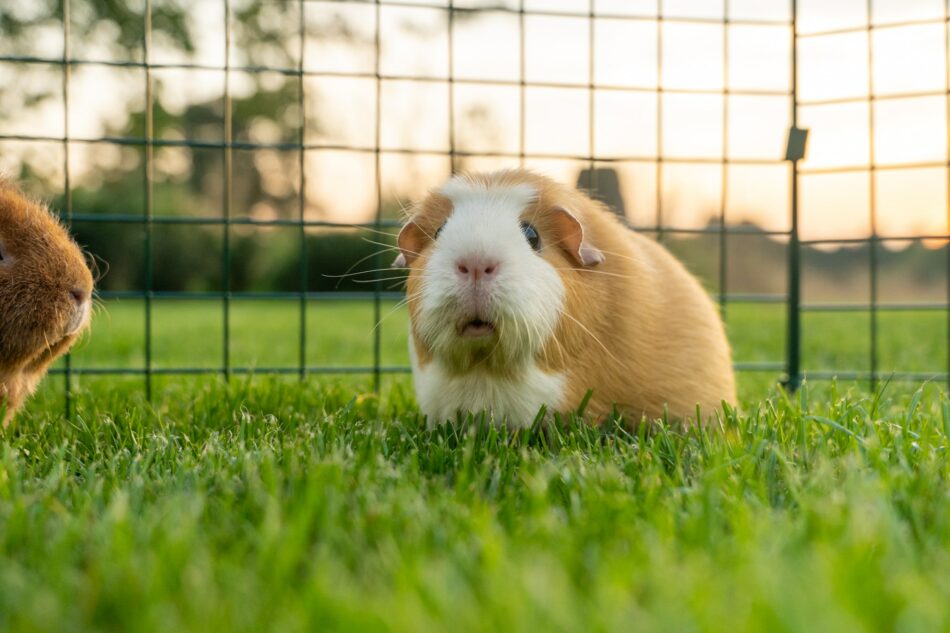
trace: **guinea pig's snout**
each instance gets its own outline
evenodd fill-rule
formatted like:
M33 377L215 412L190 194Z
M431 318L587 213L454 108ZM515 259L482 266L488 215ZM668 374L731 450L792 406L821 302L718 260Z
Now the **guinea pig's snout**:
M75 287L68 292L73 302L73 310L66 328L66 336L75 334L85 327L90 317L91 311L91 293L83 288Z
M70 294L74 301L77 306L82 306L89 298L89 294L86 290L77 287L70 290Z
M485 258L473 257L465 257L456 261L456 271L459 276L467 281L475 283L479 281L486 281L492 278L497 274L500 264L497 260Z

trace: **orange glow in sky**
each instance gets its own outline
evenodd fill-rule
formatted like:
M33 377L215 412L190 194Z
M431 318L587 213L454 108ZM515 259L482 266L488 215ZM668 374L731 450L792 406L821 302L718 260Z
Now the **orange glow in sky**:
M382 75L378 131L376 105L375 7L368 3L307 1L304 9L310 36L304 48L306 111L308 144L330 147L306 152L308 208L313 215L337 221L363 221L373 217L377 201L374 146L379 138L382 197L408 202L449 175L451 148L465 154L458 163L471 170L520 165L518 153L525 151L525 165L572 182L591 157L615 161L630 218L637 225L655 224L658 184L664 225L702 227L725 206L727 222L753 222L767 229L788 229L789 167L782 160L791 110L791 26L679 22L678 18L723 19L723 2L712 0L663 0L664 22L656 21L656 0L524 0L526 8L570 15L524 17L523 60L520 15L491 7L518 8L518 0L455 0L454 6L486 9L456 14L450 31L446 0L415 0L412 6L381 6L379 70ZM801 165L801 225L804 238L863 237L871 232L871 191L875 192L876 229L883 235L948 233L948 75L945 10L941 0L875 0L871 16L875 30L814 36L816 32L865 26L867 0L799 0L799 126L811 129L808 155ZM142 97L141 70L85 65L74 68L69 123L71 137L94 138L127 114L123 104ZM153 61L223 65L224 32L219 2L195 2L191 19L203 35L192 58L182 59L156 43ZM171 111L223 95L224 73L220 70L166 72L161 99ZM0 133L63 134L63 104L54 100L13 120L0 121ZM729 0L730 20L789 21L788 0ZM116 146L76 145L72 164L75 179L93 178L96 168L124 160ZM56 81L58 69L0 67L0 81ZM0 157L0 168L9 167L34 149L9 143ZM109 54L92 39L74 50L75 57L98 59ZM253 88L245 72L232 73L232 93L243 95ZM57 55L56 38L40 38L36 54ZM267 63L231 51L234 66ZM50 160L46 167L54 180L62 165ZM265 140L275 133L262 125L253 132ZM725 89L732 94L696 94L688 91ZM353 39L332 35L342 23ZM657 154L666 160L657 174ZM937 22L888 26L933 19ZM520 90L522 72L529 87ZM449 74L456 80L450 96Z

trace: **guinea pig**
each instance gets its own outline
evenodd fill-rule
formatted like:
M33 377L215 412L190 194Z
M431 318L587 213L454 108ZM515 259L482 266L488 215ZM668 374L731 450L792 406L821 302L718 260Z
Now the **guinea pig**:
M63 227L44 206L27 198L11 183L0 179L0 411L4 412L2 422L4 427L37 386L52 362L68 350L89 324L94 279L82 252Z
M590 391L584 414L595 425L617 411L633 424L668 416L686 423L703 422L725 403L735 403L736 395L730 348L717 309L700 284L662 245L625 227L608 208L579 191L523 169L455 176L420 202L399 234L396 267L408 266L407 295L410 323L410 354L418 403L430 426L456 419L459 414L488 412L493 423L516 427L531 425L543 405L549 413L578 411Z

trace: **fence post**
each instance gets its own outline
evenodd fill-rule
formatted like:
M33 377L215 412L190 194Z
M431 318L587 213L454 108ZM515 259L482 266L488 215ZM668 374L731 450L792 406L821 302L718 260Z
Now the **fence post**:
M792 162L791 177L791 223L788 259L787 343L786 350L786 375L782 382L787 391L795 392L801 384L802 379L801 364L801 250L799 236L798 190L798 162L804 154L807 131L793 126L789 132L786 160Z
M804 157L808 131L798 128L797 52L798 44L797 19L797 0L791 0L792 30L791 70L792 100L792 121L788 136L785 159L791 162L790 205L791 222L788 261L787 339L786 344L786 374L782 381L784 388L790 392L796 391L802 383L801 356L801 252L799 235L798 182L798 163Z

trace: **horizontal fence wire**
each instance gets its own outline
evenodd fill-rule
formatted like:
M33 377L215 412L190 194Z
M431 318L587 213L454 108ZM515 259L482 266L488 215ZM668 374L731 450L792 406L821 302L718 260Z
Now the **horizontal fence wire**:
M116 299L144 299L147 294L157 300L180 301L197 301L229 299L252 301L283 301L303 299L310 302L371 301L378 296L384 301L398 301L405 298L403 291L375 291L367 292L345 291L334 292L328 291L310 291L301 293L296 291L243 291L239 293L233 293L226 291L154 291L150 292L130 290L120 291L98 291L97 296L103 300ZM787 295L738 293L721 295L725 303L740 304L785 304L788 300ZM871 303L804 303L799 305L799 310L806 312L870 312ZM878 311L942 311L948 309L944 302L879 302L874 305Z
M943 382L950 378L950 374L943 372L880 372L858 371L812 370L807 373L807 379L820 380L831 380L836 379L850 381ZM154 367L150 369L119 367L114 368L76 367L69 372L77 376L198 376L225 375L225 368L201 368L197 367L171 368ZM307 374L342 375L403 374L411 373L411 368L407 366L318 366L304 367ZM284 375L299 375L299 367L265 367L236 366L229 369L232 374L249 376ZM782 362L737 362L734 367L739 371L776 373L783 370L786 365ZM66 375L66 368L54 368L49 371L54 375Z
M295 66L237 64L232 61L235 45L231 33L235 13L230 0L221 0L221 14L226 26L223 64L157 62L153 58L151 0L144 0L142 60L85 59L74 55L70 43L70 0L63 0L63 56L0 54L0 64L55 66L63 69L63 135L0 133L0 141L60 144L64 153L64 220L72 224L125 224L142 229L145 273L142 289L99 291L102 301L143 301L144 367L83 367L70 356L52 372L65 376L66 410L70 412L74 376L119 375L142 376L151 399L153 376L291 374L295 375L356 374L372 377L377 390L382 375L407 374L410 367L383 364L383 329L375 326L366 336L372 339L372 364L353 366L310 364L307 357L308 305L312 302L353 301L371 302L376 323L382 319L382 303L404 300L404 292L383 289L382 282L363 292L309 291L308 230L384 231L394 235L401 223L385 216L381 162L386 155L448 156L454 173L460 160L481 157L514 161L559 160L585 164L593 176L587 187L596 195L596 169L624 163L655 164L655 222L627 222L630 227L665 242L674 236L717 236L716 296L725 319L729 304L785 305L789 340L784 358L760 362L735 362L738 371L796 374L785 378L793 387L801 377L865 381L873 386L884 381L950 381L950 254L947 259L948 301L889 302L880 300L880 250L886 243L947 242L948 234L890 235L880 233L875 173L894 170L945 169L950 191L950 137L945 160L881 164L875 155L874 102L939 96L947 100L947 118L950 123L950 82L941 90L875 95L872 32L879 30L935 24L950 26L946 8L942 18L876 23L868 0L866 23L855 27L801 31L796 0L790 0L790 18L782 20L733 19L729 0L725 0L722 19L666 15L662 0L655 15L632 15L598 12L594 0L582 12L528 9L524 0L512 5L474 7L461 0L448 0L441 5L375 0L297 0L300 39ZM802 108L866 102L871 113L867 132L870 148L867 164L815 166L782 160L731 156L729 99L733 97L779 97L789 100L794 127ZM145 135L82 137L70 128L70 73L77 68L97 66L143 70ZM154 71L221 71L224 75L224 107L220 140L156 138L154 131ZM69 156L72 145L93 146L101 144L143 149L143 213L89 213L74 198ZM372 220L353 223L307 218L307 153L329 151L362 153L374 156L376 207ZM155 212L155 148L182 148L220 151L223 161L224 197L220 216L172 216ZM375 83L375 135L372 145L307 142L306 78L366 79ZM863 237L801 238L798 185L809 176L856 172L869 174L870 235ZM206 301L221 302L221 367L156 367L153 317L156 301ZM272 143L250 142L233 139L232 74L274 73L295 79L300 120L294 141ZM154 235L156 226L222 227L221 291L165 291L154 288ZM372 6L374 59L372 72L317 71L308 67L305 51L308 41L305 8L333 8L347 3ZM385 81L445 85L448 89L448 139L445 148L385 147L381 133L381 91ZM382 72L381 12L390 6L446 13L448 50L432 53L449 56L447 73L428 76ZM825 99L800 99L797 57L800 41L867 32L868 94ZM233 201L234 151L272 150L296 153L299 178L294 217L264 219L238 215ZM231 352L235 334L231 315L237 301L286 301L298 303L297 361L295 365L251 367L234 363ZM233 229L281 227L297 229L299 265L296 291L235 291L232 287ZM941 372L885 372L880 369L878 312L947 312L947 367ZM453 61L457 15L509 14L518 18L519 73L515 80L456 76ZM457 86L518 88L518 150L482 152L468 151L457 146L454 98ZM588 20L588 70L586 81L536 81L527 78L525 57L527 18L554 17ZM530 152L526 142L526 92L529 87L586 91L588 104L588 152ZM628 86L595 81L596 19L652 23L657 28L656 85ZM730 165L768 166L789 165L791 228L777 231L726 223L730 184L727 169ZM594 96L601 91L656 95L656 154L603 157L596 152ZM802 313L867 313L870 319L869 370L809 368L799 348ZM730 88L730 26L788 28L791 50L790 89ZM869 300L858 302L804 302L800 297L802 249L868 246ZM722 26L723 88L665 87L663 31L670 24ZM663 108L666 95L704 95L722 98L722 147L720 157L670 155L664 151ZM721 177L716 222L704 227L674 226L664 218L663 181L665 165L718 165ZM728 291L731 265L728 236L761 236L789 245L789 283L785 293L741 293ZM377 254L374 269L386 265Z

